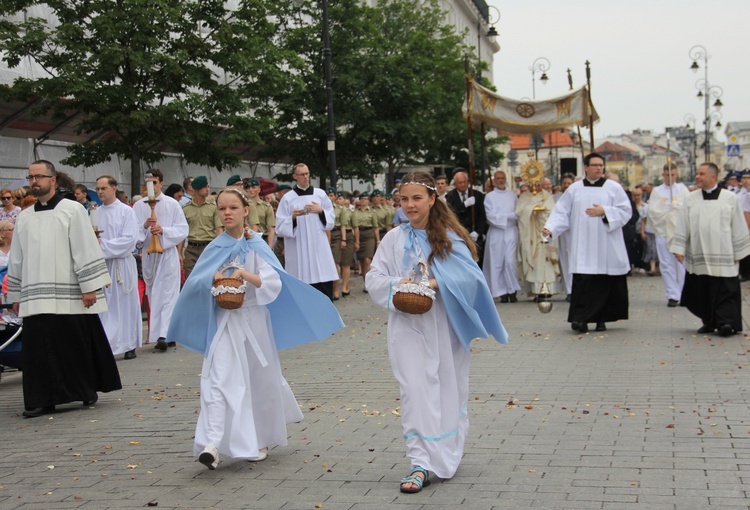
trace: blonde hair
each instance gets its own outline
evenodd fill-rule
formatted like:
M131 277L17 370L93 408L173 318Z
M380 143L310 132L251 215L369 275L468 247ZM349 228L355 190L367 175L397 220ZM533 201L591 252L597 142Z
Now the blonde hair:
M0 221L0 232L4 231L10 226L14 226L14 223L9 220L4 220ZM0 246L4 246L6 245L4 237L3 238L0 234Z
M446 203L436 197L435 201L429 212L426 230L432 250L428 258L428 263L432 262L435 256L439 256L444 260L452 250L452 242L448 236L448 230L452 230L464 240L474 260L478 260L476 246L466 230L459 222L455 215L448 207ZM402 178L401 187L412 184L416 184L426 187L429 196L436 196L435 181L430 173L422 171L412 171Z

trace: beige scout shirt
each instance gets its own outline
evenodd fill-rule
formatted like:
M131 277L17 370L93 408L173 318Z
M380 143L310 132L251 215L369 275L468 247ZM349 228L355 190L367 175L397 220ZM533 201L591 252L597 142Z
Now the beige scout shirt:
M192 199L182 208L189 227L188 238L188 242L211 242L216 236L217 228L223 228L218 212L217 205L205 201L200 207Z
M270 204L259 198L252 200L252 202L258 217L259 230L261 234L267 234L269 229L270 228L274 228L276 222L273 208Z

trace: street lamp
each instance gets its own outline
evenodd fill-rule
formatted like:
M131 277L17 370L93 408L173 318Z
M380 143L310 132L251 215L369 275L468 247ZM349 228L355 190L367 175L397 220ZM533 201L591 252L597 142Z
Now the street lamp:
M690 179L694 180L696 171L697 151L697 138L695 129L696 125L696 118L691 114L686 114L683 119L686 124L685 128L691 130L692 152L690 155L690 168L689 166L690 174Z
M532 76L532 96L535 100L535 73L538 71L542 73L540 80L542 84L546 84L549 79L546 73L546 71L550 69L550 61L544 57L538 57L533 63L530 69Z
M335 187L337 182L337 171L335 141L336 137L333 105L332 84L331 57L330 39L329 34L328 0L321 0L322 20L322 27L323 31L322 36L324 48L323 50L324 62L325 85L327 105L327 146L330 186ZM305 0L292 0L293 5L298 9L301 8Z
M478 62L476 79L477 83L482 84L481 58L481 47L482 21L490 25L490 29L486 32L486 36L492 44L494 43L499 34L495 27L495 23L499 22L500 16L500 12L496 7L485 4L486 10L480 10L477 16L477 60ZM481 124L481 132L480 143L481 151L480 182L484 183L485 170L488 166L486 140L484 123ZM494 9L497 15L496 17L492 17L490 9Z
M711 85L708 78L708 61L709 57L706 48L700 45L695 45L689 51L689 56L693 61L690 68L695 74L700 68L699 60L703 60L704 78L698 80L695 85L698 90L697 98L704 100L704 155L705 161L710 162L711 158L710 146L711 142L711 124L714 113L718 113L723 104L720 99L723 94L723 89L717 85ZM713 106L717 110L710 112L711 98L715 99ZM716 128L721 127L721 121L717 120Z

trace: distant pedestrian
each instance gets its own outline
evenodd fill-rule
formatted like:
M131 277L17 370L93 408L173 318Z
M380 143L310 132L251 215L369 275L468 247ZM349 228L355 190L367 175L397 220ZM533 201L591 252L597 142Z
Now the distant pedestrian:
M501 322L483 275L477 264L474 241L442 200L438 199L435 182L429 173L415 170L403 178L400 189L402 207L411 222L394 228L386 234L376 254L366 280L372 301L389 311L387 342L392 369L400 388L403 435L412 467L408 476L401 480L400 492L415 493L431 483L430 474L443 479L452 478L459 467L468 430L470 342L476 338L494 337L500 343L507 343L507 334ZM413 274L420 274L421 264L429 269L429 287L436 292L436 298L430 310L420 316L396 311L392 299L397 285L410 282Z
M692 192L686 198L679 217L670 249L682 264L683 260L687 271L680 304L700 318L703 324L697 333L711 333L718 329L720 336L727 336L743 330L741 311L742 299L738 273L740 260L750 254L750 238L744 216L735 193L718 187L718 167L712 163L704 163L698 168L695 180L700 189Z

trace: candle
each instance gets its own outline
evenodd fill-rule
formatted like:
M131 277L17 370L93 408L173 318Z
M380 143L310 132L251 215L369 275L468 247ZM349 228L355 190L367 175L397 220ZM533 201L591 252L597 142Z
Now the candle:
M154 185L153 181L149 180L146 183L147 189L147 193L149 200L153 200L155 198Z
M90 220L92 226L95 231L99 230L98 229L98 211L96 208L92 207L89 212Z

